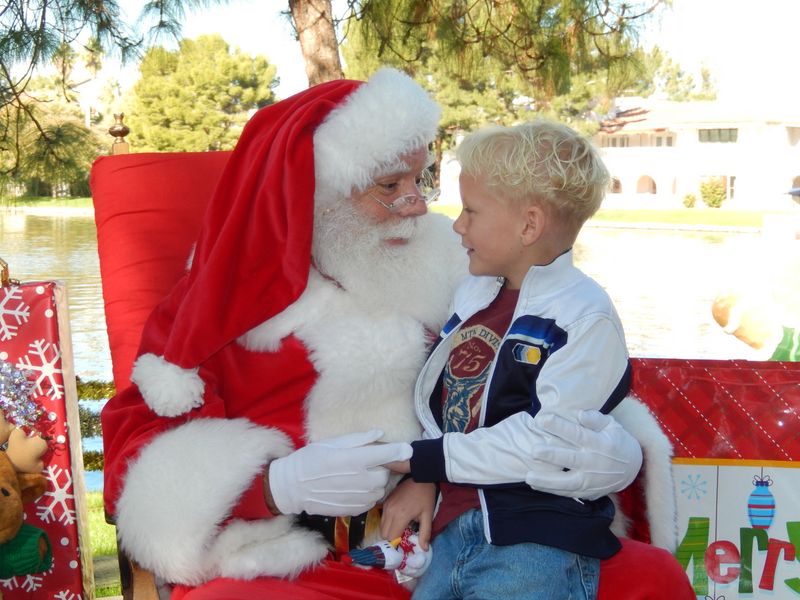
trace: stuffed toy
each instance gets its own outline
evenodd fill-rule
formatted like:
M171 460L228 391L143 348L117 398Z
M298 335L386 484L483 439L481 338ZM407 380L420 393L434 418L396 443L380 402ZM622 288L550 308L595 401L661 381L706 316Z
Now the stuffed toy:
M5 446L5 450L0 452L0 579L46 571L52 566L52 551L49 539L44 531L24 523L24 504L35 500L43 494L46 488L46 479L41 473L43 466L42 457L47 450L47 443L39 434L30 436L6 420L0 412L0 445Z
M363 566L370 566L395 571L397 578L401 583L420 576L427 570L432 558L432 548L426 551L421 548L418 542L418 534L408 527L402 535L394 540L383 540L373 545L358 549L351 550L348 554L343 556L342 563Z

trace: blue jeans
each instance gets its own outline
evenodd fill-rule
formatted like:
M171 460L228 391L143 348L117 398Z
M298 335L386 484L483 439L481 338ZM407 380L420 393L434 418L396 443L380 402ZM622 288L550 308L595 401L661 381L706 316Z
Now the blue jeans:
M600 565L599 559L591 558L535 543L523 543L507 546L496 546L485 542L482 511L472 509L454 520L432 542L433 554L432 563L420 579L411 600L595 600L598 588Z

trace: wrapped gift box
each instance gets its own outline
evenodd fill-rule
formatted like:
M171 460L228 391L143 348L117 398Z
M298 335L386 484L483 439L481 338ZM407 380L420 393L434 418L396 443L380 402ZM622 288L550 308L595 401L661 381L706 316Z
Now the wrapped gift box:
M35 400L46 411L42 420L47 431L49 449L45 457L46 492L36 501L25 505L25 523L46 531L53 549L53 565L47 572L0 580L0 589L4 600L27 599L84 600L93 597L93 578L91 552L88 536L77 396L65 288L60 283L50 281L0 286L0 359L27 373Z
M711 600L758 599L800 599L800 410L800 363L650 359L634 361L634 391L648 405L673 443L680 544L677 553L699 597Z

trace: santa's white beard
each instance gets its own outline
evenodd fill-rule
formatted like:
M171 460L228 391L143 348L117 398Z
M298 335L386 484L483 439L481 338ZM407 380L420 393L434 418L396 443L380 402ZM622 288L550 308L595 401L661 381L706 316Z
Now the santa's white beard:
M373 307L378 311L400 310L407 314L415 314L431 300L423 286L431 286L426 262L436 259L430 255L425 239L431 232L425 216L400 219L389 224L372 222L356 211L350 202L343 200L335 207L316 214L313 241L313 254L316 266L323 275L333 279L349 292L368 299L367 309ZM389 239L406 239L406 244L388 244Z

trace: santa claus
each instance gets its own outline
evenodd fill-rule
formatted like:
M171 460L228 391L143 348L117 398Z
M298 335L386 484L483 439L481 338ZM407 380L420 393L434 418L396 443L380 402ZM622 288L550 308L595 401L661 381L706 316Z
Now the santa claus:
M346 80L324 83L257 112L245 128L212 197L188 272L149 317L131 379L135 384L112 399L103 411L106 510L116 516L121 548L171 587L172 598L365 598L408 598L408 594L387 571L359 568L337 559L352 548L375 540L379 521L379 504L396 480L383 465L410 457L409 442L421 434L412 403L414 382L431 342L443 324L454 285L465 271L466 259L447 218L426 210L433 193L422 185L440 114L439 108L413 80L398 71L383 68L366 83ZM617 491L634 479L642 459L638 443L610 418L594 428L553 430L555 437L579 436L582 449L574 452L564 479L564 495L579 496L582 489ZM689 583L667 551L631 542L610 562L601 575L601 598L672 598ZM646 573L645 589L629 580L630 573Z

